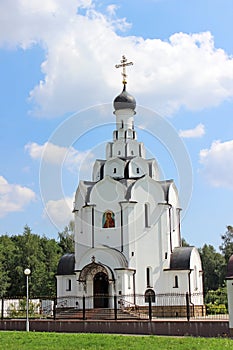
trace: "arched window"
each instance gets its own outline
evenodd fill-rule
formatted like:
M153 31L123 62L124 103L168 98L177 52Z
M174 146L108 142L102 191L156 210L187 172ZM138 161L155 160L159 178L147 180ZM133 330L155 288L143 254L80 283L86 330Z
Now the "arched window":
M197 290L198 288L198 276L197 267L195 264L194 269L194 289Z
M111 228L115 227L115 216L113 212L109 210L108 210L103 214L102 223L102 227L105 228Z
M144 208L145 223L145 227L149 227L150 222L149 221L149 211L150 213L149 207L149 203L145 203Z
M176 275L174 279L174 288L178 288L179 287L178 280L178 276Z

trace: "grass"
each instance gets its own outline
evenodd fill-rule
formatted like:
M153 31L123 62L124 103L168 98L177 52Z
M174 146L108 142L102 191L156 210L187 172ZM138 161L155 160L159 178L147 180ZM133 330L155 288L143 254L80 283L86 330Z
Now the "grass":
M148 336L128 336L118 335L96 334L75 334L63 333L17 332L8 332L2 331L0 334L0 350L48 350L67 350L139 350L210 350L227 350L233 349L233 340L226 338L214 338L170 337Z

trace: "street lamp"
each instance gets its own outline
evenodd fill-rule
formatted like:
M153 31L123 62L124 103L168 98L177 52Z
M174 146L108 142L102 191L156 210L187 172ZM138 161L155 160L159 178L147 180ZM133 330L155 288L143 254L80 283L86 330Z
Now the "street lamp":
M30 273L31 275L31 270L28 268L27 267L24 271L24 273L26 276L26 330L28 333L29 329L29 285L28 280Z

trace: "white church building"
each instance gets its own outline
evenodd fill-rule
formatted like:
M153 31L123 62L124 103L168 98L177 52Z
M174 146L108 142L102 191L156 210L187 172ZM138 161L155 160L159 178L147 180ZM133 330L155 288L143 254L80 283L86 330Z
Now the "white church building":
M148 298L150 294L153 307L159 309L168 307L171 314L179 315L184 304L184 299L177 296L188 294L193 310L200 310L203 306L203 289L202 266L198 250L192 246L182 248L180 226L180 210L179 195L174 181L160 179L160 173L156 159L147 159L144 144L138 141L134 125L134 120L136 113L136 100L127 92L126 83L125 67L129 64L123 55L120 67L123 67L123 91L115 98L113 103L116 126L113 132L113 141L106 144L106 154L105 159L97 159L93 167L92 176L92 181L80 181L76 192L74 204L75 236L75 254L66 254L60 259L57 272L57 297L66 301L66 305L72 306L71 297L78 297L81 301L83 296L89 297L86 308L112 308L114 294L123 302L141 307L148 305ZM169 305L162 301L171 296Z

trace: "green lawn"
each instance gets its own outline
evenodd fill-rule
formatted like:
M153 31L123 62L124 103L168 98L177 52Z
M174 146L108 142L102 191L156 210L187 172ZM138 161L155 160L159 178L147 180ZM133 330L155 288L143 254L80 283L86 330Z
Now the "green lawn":
M181 337L177 338L173 337L145 336L125 336L117 335L95 334L71 334L63 333L17 332L0 332L0 349L5 350L32 350L36 349L63 350L113 350L117 349L122 350L174 350L222 350L233 349L233 340L225 338L203 338Z

